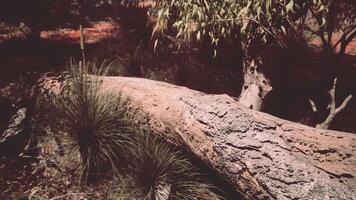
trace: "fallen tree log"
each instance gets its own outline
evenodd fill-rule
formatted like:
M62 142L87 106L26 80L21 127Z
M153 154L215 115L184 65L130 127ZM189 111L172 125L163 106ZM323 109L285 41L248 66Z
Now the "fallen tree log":
M227 180L247 199L356 199L356 134L325 130L320 130L277 118L267 114L248 109L240 105L232 98L226 95L211 95L161 82L136 78L112 77L103 77L103 92L121 93L131 98L136 123L148 125L154 132L167 140L188 150Z

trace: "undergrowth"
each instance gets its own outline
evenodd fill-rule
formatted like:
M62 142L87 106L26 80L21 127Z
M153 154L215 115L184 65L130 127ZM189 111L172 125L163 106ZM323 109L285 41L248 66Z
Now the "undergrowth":
M74 149L79 150L81 158L83 180L86 181L89 174L93 175L102 173L109 165L114 172L116 172L119 164L125 156L124 150L129 142L129 127L126 122L125 115L128 100L120 95L116 95L108 93L104 94L100 92L101 82L95 75L105 75L106 70L102 68L97 69L93 69L94 75L89 75L89 68L72 65L69 69L69 74L68 83L64 89L64 95L56 99L54 104L57 110L58 122L58 130L68 133L74 142Z
M136 189L148 200L164 199L175 200L195 200L202 199L207 200L218 199L222 198L213 192L217 190L207 179L204 174L195 167L186 156L183 151L146 131L144 132L139 132L136 136L134 144L135 151L131 157L128 169L129 174L132 175L135 182Z
M73 141L75 149L79 150L82 168L81 180L85 182L90 178L98 174L104 174L111 170L117 180L110 193L111 199L135 199L158 200L199 200L222 199L215 193L217 189L212 185L201 171L192 164L183 151L150 133L132 125L127 116L130 101L119 93L117 95L101 91L102 83L98 75L105 75L107 70L100 68L94 71L94 75L90 75L88 68L81 68L72 64L63 94L59 98L55 98L54 103L57 117L56 130L67 133Z

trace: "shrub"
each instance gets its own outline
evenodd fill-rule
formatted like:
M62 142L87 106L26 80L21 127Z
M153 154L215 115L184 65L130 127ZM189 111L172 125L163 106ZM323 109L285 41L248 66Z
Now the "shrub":
M129 131L129 127L125 119L126 108L128 100L120 95L109 94L100 92L101 83L97 76L89 75L88 68L81 69L77 66L71 65L68 81L64 89L64 94L60 98L56 98L55 102L58 118L58 130L66 132L73 139L75 147L80 152L83 174L86 182L89 174L99 173L109 165L115 173L117 168L125 155L124 150L126 145L128 145ZM104 68L94 69L94 74L99 75L105 75Z
M202 173L199 172L187 158L182 151L172 146L166 142L146 132L136 134L135 150L130 160L129 171L132 175L136 183L138 189L143 195L145 199L168 199L172 200L191 199L219 199L221 198L212 191L217 190L209 183Z

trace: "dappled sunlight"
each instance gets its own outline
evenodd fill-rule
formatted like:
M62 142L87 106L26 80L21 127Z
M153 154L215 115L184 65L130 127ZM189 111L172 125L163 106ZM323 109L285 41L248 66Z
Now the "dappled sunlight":
M356 56L356 41L354 38L347 46L345 52L345 54L353 56ZM311 45L315 45L316 47L321 48L322 44L322 43L321 39L317 38L314 38L309 41L309 42ZM331 44L334 45L338 42L341 37L341 34L335 34L331 41ZM338 44L335 49L335 52L339 52L340 50L340 44Z
M116 35L118 31L118 27L116 26L111 22L106 22L102 21L104 22L97 22L92 25L92 27L84 27L83 30L84 28L85 43L91 44L96 43L108 37L112 37ZM53 41L57 41L69 43L79 43L80 37L80 35L79 26L77 30L75 30L66 28L62 29L55 30L49 31L42 31L41 34L41 38Z
M112 22L108 21L102 21L98 22L93 22L91 27L84 27L85 42L88 44L96 43L108 37L114 37L118 33L119 27ZM45 40L61 42L69 44L79 43L80 35L79 26L78 29L65 28L61 28L54 30L45 31L41 31L40 38ZM25 39L29 31L28 27L23 25L19 27L11 27L7 30L0 34L0 43L13 39Z

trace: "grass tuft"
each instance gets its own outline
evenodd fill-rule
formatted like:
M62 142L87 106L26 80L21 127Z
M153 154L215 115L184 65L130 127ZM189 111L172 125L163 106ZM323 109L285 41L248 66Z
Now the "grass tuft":
M68 133L75 143L75 149L78 149L80 153L84 179L86 181L88 176L102 172L107 166L111 166L114 172L117 170L117 167L125 156L124 149L128 145L129 131L129 127L125 120L125 116L128 100L120 95L109 94L100 92L101 83L97 76L90 75L88 68L84 68L80 69L79 66L70 65L68 83L64 90L64 95L56 99L55 105L57 109L59 130ZM93 71L95 75L105 75L106 71L104 68L95 69L95 66Z
M130 166L128 171L132 174L133 178L136 182L137 187L143 195L145 199L161 199L178 200L185 199L189 200L200 199L221 199L218 195L213 192L217 190L204 176L204 174L200 173L187 158L183 152L175 147L164 141L148 133L139 133L135 143L135 149L134 154L131 159Z

